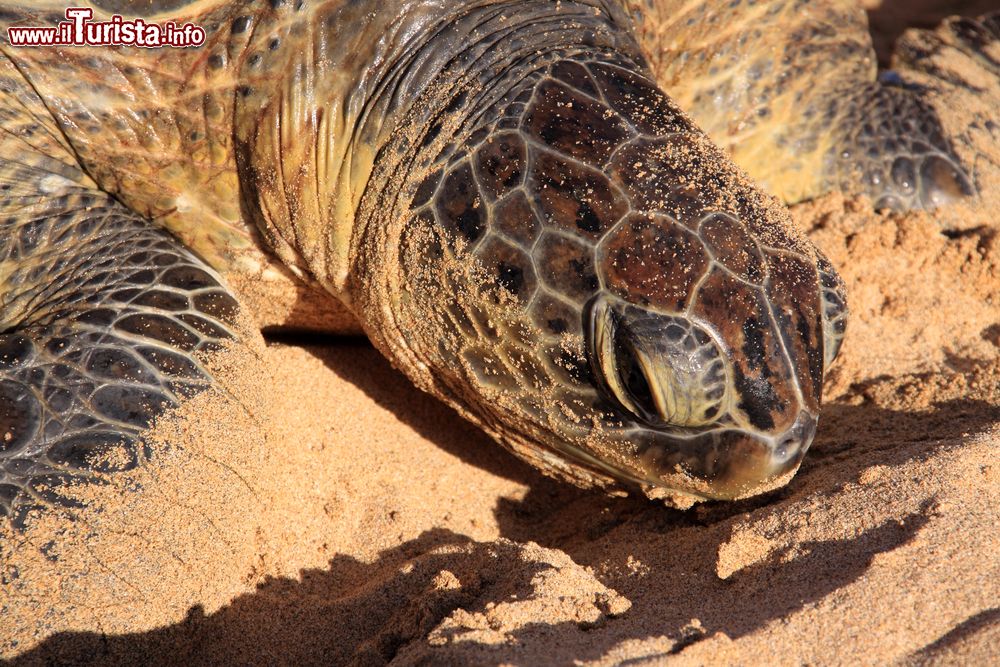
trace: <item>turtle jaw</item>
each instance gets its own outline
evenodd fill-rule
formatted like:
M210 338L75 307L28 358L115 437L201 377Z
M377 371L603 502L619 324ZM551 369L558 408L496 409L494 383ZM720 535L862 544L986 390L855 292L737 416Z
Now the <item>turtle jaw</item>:
M707 500L732 500L754 496L784 485L798 468L815 435L818 418L806 411L801 411L792 426L782 433L770 435L738 429L726 429L707 432L687 438L664 432L646 431L635 437L644 484L681 491Z

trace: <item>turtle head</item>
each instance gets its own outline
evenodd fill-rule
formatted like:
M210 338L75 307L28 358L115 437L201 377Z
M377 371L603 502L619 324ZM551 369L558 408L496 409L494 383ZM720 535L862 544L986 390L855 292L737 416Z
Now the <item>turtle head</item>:
M620 481L707 498L738 498L779 486L795 471L815 432L825 367L834 359L842 335L845 311L842 285L827 261L793 226L785 208L758 190L631 62L608 56L555 60L513 82L508 95L486 107L464 96L456 114L461 119L450 136L437 123L418 178L402 190L409 207L400 221L368 226L384 236L370 241L394 278L370 293L374 340L423 388L443 398L521 456L554 473L585 483Z
M592 298L583 312L586 350L595 388L621 415L637 454L636 460L647 481L672 480L676 488L679 471L693 482L683 490L712 498L736 498L775 486L796 469L815 435L825 359L821 288L815 272L785 283L779 274L757 286L733 279L721 265L710 262L703 270L695 288L681 296L682 305L651 304L649 299L607 290ZM779 305L769 302L767 292L795 295Z

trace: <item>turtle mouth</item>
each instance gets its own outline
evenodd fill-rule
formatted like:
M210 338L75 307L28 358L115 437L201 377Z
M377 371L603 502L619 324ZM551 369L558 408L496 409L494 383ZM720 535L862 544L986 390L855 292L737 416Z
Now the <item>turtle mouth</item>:
M809 412L801 411L792 426L782 433L772 436L736 429L718 429L685 437L654 430L639 430L629 435L638 453L637 463L647 484L679 489L705 499L730 500L752 496L780 486L799 466L815 435L817 418Z

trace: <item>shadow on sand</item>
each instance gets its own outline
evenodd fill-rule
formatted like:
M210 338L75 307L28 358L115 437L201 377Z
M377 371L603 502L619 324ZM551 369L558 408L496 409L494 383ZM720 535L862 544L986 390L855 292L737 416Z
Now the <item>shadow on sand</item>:
M876 555L908 543L927 522L935 507L929 502L901 520L893 519L849 539L812 542L767 555L722 579L716 571L716 553L731 535L734 518L749 512L763 517L814 494L833 496L869 466L895 466L924 458L997 420L996 407L972 400L948 401L920 414L896 412L871 405L829 404L814 446L793 484L767 496L739 503L710 503L688 512L669 510L635 498L614 499L583 491L544 478L500 450L445 407L417 392L400 374L370 372L371 365L387 363L361 342L343 352L321 354L330 366L411 427L472 465L531 486L523 501L501 500L495 510L504 540L479 544L460 534L436 529L384 552L370 565L343 555L332 559L326 569L303 570L299 579L272 578L210 615L193 606L184 622L142 633L121 635L80 632L55 634L19 657L13 664L134 663L206 664L260 662L290 664L382 664L396 657L407 663L429 632L457 608L476 612L513 595L525 600L536 594L531 580L550 564L521 560L515 568L508 565L521 555L520 541L565 551L578 564L594 567L595 577L633 602L630 611L595 627L575 623L529 624L515 629L507 644L461 644L462 655L448 653L457 645L445 643L433 650L431 662L466 662L473 653L477 664L496 664L514 659L530 663L552 655L553 646L578 659L597 659L625 640L665 636L673 639L673 653L718 631L736 638L813 603L864 575ZM626 574L627 562L607 564L607 555L627 536L630 556L649 567L643 577ZM443 589L433 583L444 569L456 576L461 585ZM945 635L932 648L938 651L952 639ZM455 431L468 431L468 437L454 438ZM666 597L657 591L677 591Z

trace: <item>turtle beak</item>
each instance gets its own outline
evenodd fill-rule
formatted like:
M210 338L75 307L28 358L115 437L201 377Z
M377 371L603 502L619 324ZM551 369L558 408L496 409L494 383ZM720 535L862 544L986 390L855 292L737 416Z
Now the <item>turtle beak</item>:
M729 431L722 436L716 460L713 467L712 497L719 499L734 499L758 494L785 483L785 476L794 473L812 442L816 431L817 419L807 411L801 411L797 419L786 432L770 438L738 431Z
M733 500L760 494L783 485L796 470L813 439L816 429L816 417L802 410L791 427L781 434L769 436L736 429L715 430L688 437L679 437L664 432L646 431L641 434L637 443L640 452L639 465L646 481L652 485L682 490L705 499L720 500Z

